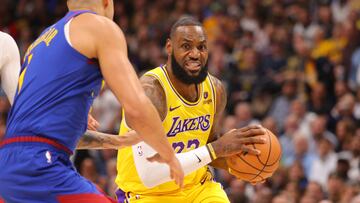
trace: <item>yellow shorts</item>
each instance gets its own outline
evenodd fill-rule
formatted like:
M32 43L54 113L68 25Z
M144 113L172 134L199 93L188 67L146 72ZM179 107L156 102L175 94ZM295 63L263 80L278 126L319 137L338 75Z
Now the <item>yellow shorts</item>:
M179 192L174 193L165 195L142 195L130 194L130 198L126 199L130 203L155 203L153 202L160 203L191 203L189 202L198 203L228 203L230 202L225 192L222 188L221 184L211 180L208 180L201 184L196 185L193 187L185 189Z

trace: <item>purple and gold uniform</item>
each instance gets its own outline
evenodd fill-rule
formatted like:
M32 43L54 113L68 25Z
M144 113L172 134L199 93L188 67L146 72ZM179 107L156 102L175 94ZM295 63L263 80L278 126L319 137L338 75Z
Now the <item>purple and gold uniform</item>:
M79 175L75 170L69 158L74 150L79 139L85 131L87 126L87 117L89 109L100 90L103 78L96 60L89 59L71 47L65 36L65 25L76 16L91 11L70 11L66 16L45 30L40 36L28 49L24 58L14 103L9 114L6 133L3 141L0 145L0 195L8 202L85 202L87 198L92 198L92 202L110 202L97 189L95 185Z
M176 153L184 153L205 145L208 141L214 120L216 104L216 100L215 89L209 75L205 80L199 84L199 97L197 101L193 102L188 101L179 94L170 80L165 67L158 67L144 74L156 78L162 86L166 96L167 113L162 123L169 142L173 147ZM229 201L220 183L215 182L212 175L209 171L207 165L185 176L184 181L184 186L181 190L178 185L173 181L167 182L152 188L147 188L142 182L137 172L133 156L134 152L132 148L123 148L118 151L117 164L117 175L116 182L119 188L117 194L119 203L128 202L144 203L153 202L167 203L200 202L229 202ZM120 136L131 130L126 124L124 115L120 128Z

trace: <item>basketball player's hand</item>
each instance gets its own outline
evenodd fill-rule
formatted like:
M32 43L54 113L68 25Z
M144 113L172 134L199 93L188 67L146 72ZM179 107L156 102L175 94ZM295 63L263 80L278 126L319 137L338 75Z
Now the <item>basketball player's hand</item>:
M174 156L174 158L168 162L166 163L169 165L170 169L170 175L171 179L173 179L177 185L178 185L182 188L183 187L184 173L184 172L178 159Z
M92 114L88 114L88 124L87 129L95 131L97 131L97 128L101 125L99 125L98 121L95 120L91 115Z
M211 143L214 149L215 153L217 157L224 157L233 155L244 152L255 155L259 155L260 151L248 146L252 144L262 144L266 142L266 140L258 135L265 135L266 131L262 126L258 125L253 125L237 129L233 129L229 131L215 141Z
M178 159L174 156L175 157L171 160L166 162L157 152L156 154L152 156L147 158L148 161L153 162L165 163L169 165L170 169L170 175L171 179L174 179L175 183L181 187L183 187L184 172Z

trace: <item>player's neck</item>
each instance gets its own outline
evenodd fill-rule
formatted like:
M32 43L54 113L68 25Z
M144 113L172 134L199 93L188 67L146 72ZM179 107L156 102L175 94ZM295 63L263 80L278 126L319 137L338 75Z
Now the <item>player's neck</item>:
M69 11L75 11L84 10L88 10L96 13L100 15L102 15L102 13L101 9L100 9L95 6L90 6L91 5L87 6L77 6L71 7L70 6Z
M175 76L172 71L170 66L168 64L166 67L166 70L169 76L170 81L178 93L187 100L191 102L194 102L198 100L199 94L199 89L198 85L192 84L188 84L184 83Z

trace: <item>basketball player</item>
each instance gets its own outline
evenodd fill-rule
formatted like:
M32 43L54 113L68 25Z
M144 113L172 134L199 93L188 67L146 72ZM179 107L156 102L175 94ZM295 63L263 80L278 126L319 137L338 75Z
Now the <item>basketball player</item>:
M0 31L0 64L1 86L5 93L11 105L12 105L17 86L20 69L20 56L17 45L14 39L8 34ZM96 132L97 127L99 127L99 124L89 113L88 118L88 129L80 139L78 144L77 149L117 149L120 147L130 146L137 143L141 140L139 136L133 132L124 137L114 136L106 133ZM98 142L98 145L93 143Z
M17 86L20 69L20 56L17 45L14 39L8 34L0 31L0 64L1 86L5 93L11 105L12 105ZM142 139L134 133L130 133L126 136L120 139L119 140L119 136L114 137L114 136L106 133L96 132L96 130L99 126L99 124L89 113L88 118L88 129L80 139L78 144L77 149L117 149L120 147L130 146L137 143ZM93 143L98 142L98 145Z
M14 39L8 34L0 31L0 64L1 82L1 86L5 93L11 105L12 105L17 86L20 69L20 56L17 45ZM129 132L129 134L121 137L104 133L94 131L98 126L97 122L89 113L88 129L80 139L78 144L77 149L116 149L127 146L130 146L137 143L141 140L139 136L133 132ZM90 139L92 144L96 141L99 143L96 145L87 143ZM3 201L0 196L0 202L4 202Z
M18 76L20 71L20 57L18 49L16 43L12 37L6 33L0 31L0 62L1 82L1 86L4 91L6 94L11 105L13 102L14 97L18 80Z
M220 139L215 139L220 136L219 121L226 104L226 93L223 85L218 79L210 75L207 70L207 61L208 57L207 38L201 23L190 17L186 17L177 21L172 27L170 37L167 41L166 46L168 57L167 63L146 73L142 76L141 81L147 95L151 100L159 112L168 140L172 145L186 174L183 190L167 177L166 166L160 163L153 163L148 161L161 160L158 155L151 156L156 152L143 142L130 148L119 149L117 166L118 172L116 182L119 188L117 192L118 202L169 202L174 203L179 202L229 202L226 194L219 183L215 182L212 175L206 165L213 161L211 165L228 170L223 157L243 152L256 154L260 152L248 147L244 144L264 143L263 139L253 136L265 134L264 129L260 126L253 126L227 132ZM131 129L127 124L127 115L125 111L120 128L120 134L127 132Z
M93 184L83 178L74 170L69 158L87 126L87 115L94 98L98 95L103 78L107 83L124 107L129 125L137 131L141 138L156 150L170 167L171 175L180 186L182 184L183 172L179 162L165 137L159 116L151 102L146 96L127 57L126 43L123 33L112 21L114 9L112 0L67 0L69 12L55 24L46 29L30 47L25 55L13 105L9 114L5 137L0 146L0 195L8 202L111 202L101 194Z

